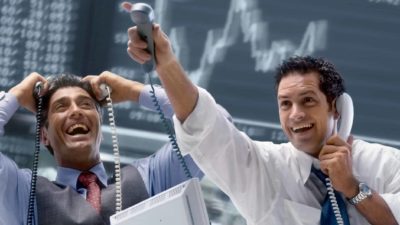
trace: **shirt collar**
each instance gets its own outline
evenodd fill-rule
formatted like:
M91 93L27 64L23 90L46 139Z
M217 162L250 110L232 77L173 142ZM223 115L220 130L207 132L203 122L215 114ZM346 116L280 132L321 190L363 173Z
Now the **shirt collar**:
M77 182L78 178L82 171L70 168L62 167L58 166L57 171L56 183L66 186L70 186L71 187L75 190L77 190ZM104 187L107 187L107 176L103 163L98 163L98 164L91 168L89 171L95 174L98 178L101 183Z
M297 166L299 167L297 168L300 173L300 179L304 186L307 181L308 180L311 173L311 167L314 163L314 165L318 164L318 167L315 168L319 168L319 160L309 155L302 151L297 149L290 143L291 147L292 146L291 150L292 150L295 157L298 163Z

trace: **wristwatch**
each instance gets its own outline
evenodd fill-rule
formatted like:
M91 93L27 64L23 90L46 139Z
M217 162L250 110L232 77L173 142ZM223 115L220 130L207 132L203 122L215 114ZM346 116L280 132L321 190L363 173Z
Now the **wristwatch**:
M372 192L370 188L364 183L360 182L362 183L359 183L359 193L354 197L349 200L349 201L352 205L356 205L358 204L365 199L372 196Z

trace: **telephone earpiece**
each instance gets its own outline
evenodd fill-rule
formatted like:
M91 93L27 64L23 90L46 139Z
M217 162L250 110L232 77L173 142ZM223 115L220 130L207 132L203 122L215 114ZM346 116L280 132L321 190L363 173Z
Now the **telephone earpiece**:
M347 141L348 138L350 134L352 128L354 116L354 111L352 98L346 93L344 93L336 99L336 109L340 116L338 126L338 134L343 140Z
M147 50L151 55L151 59L142 65L144 72L148 73L154 70L156 65L155 53L155 49L153 39L152 33L154 17L154 12L151 6L145 3L135 3L131 9L130 15L133 22L137 25L138 33L142 39L147 42Z
M108 94L111 94L112 90L109 86L104 83L101 83L99 87L101 91L101 100L105 99L105 98L110 95Z
M33 94L35 98L39 98L40 96L40 94L44 87L43 83L40 81L39 81L35 83L35 88L34 86Z

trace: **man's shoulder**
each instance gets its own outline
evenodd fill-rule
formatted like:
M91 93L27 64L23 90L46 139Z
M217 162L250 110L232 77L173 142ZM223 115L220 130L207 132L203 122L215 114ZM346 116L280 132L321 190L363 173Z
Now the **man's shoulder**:
M373 143L358 139L353 141L352 147L352 151L353 161L356 160L362 159L367 160L371 160L373 161L379 159L391 160L395 160L400 161L400 150L390 146L378 143Z

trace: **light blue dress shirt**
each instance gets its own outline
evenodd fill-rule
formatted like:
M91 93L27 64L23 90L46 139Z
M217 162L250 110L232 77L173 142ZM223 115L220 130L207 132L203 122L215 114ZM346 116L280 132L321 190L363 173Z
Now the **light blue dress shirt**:
M19 225L26 224L31 175L31 171L27 169L19 169L17 165L12 160L0 153L0 225ZM183 169L175 153L172 149L171 145L168 143L151 156L141 159L134 160L133 165L136 166L143 179L148 192L151 197L180 183L187 179ZM11 94L7 93L0 102L0 135L4 135L4 126L9 120L19 107L17 99ZM57 176L55 182L63 185L67 185L73 188L84 197L86 197L86 190L83 188L77 188L77 180L81 171L69 168L61 167L57 167ZM167 118L171 118L173 114L173 110L163 89L156 87L156 94L161 106ZM155 110L149 93L150 87L146 85L139 98L139 104L146 107ZM89 170L97 175L103 186L107 187L107 177L105 169L101 162ZM197 177L202 178L204 175L188 155L184 157L187 165L193 177Z

